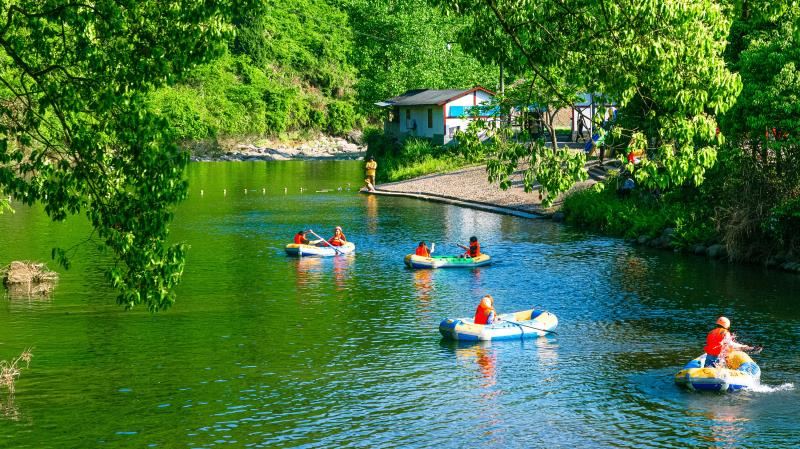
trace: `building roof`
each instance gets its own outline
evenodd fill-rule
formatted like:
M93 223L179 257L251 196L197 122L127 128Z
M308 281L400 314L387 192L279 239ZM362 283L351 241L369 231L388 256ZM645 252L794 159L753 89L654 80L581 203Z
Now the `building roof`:
M494 95L494 93L482 87L478 86L471 89L450 89L446 90L418 89L409 90L401 95L374 104L382 107L391 106L405 106L428 105L442 105L450 101L479 90Z

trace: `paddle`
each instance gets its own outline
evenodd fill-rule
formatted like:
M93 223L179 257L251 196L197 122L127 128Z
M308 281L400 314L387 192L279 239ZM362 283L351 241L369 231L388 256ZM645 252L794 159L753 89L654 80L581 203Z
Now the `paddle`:
M523 327L525 327L544 332L553 333L551 334L558 335L555 331L539 328L532 326L519 323L520 322L506 320L498 319L498 321L502 321L514 324Z
M762 346L753 346L752 348L744 352L755 355L762 352L763 348Z
M312 234L319 239L323 241L326 245L330 247L335 250L337 254L344 254L344 253L331 244L326 240L321 237L312 230L310 228L308 232Z

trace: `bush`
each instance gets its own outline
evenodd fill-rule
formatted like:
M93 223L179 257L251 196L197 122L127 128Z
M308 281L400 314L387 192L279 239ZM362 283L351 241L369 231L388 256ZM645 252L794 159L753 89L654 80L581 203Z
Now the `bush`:
M357 116L352 104L337 100L332 102L328 106L328 115L327 128L330 133L334 135L344 135L355 127L357 120Z
M604 185L604 189L586 189L569 194L562 205L567 222L585 229L628 238L636 238L640 236L655 237L660 235L665 228L673 228L672 243L675 247L688 248L696 244L708 244L717 240L713 219L713 211L694 190L679 190L659 196L647 191L636 190L627 198L618 197L616 189L617 179L612 177Z

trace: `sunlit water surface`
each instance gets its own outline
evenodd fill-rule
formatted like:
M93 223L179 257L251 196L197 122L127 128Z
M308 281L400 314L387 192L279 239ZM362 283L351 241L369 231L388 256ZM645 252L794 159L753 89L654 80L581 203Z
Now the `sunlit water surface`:
M280 162L276 163L202 163L189 166L190 197L178 208L171 236L191 246L176 305L166 313L123 312L103 277L109 258L91 243L75 247L72 270L65 271L51 300L2 299L0 303L0 360L33 346L34 359L17 384L16 396L1 395L0 448L132 447L504 447L795 447L800 443L798 391L800 316L800 276L629 246L620 240L582 233L546 220L529 220L403 198L381 198L356 194L362 168L356 162ZM718 314L730 316L739 339L766 347L756 359L763 369L762 388L739 394L698 394L677 389L671 376L701 351L705 334ZM436 327L444 317L469 316L484 293L492 293L501 312L541 307L559 316L558 335L534 340L465 345L442 341ZM52 247L71 248L91 234L82 218L52 225L40 209L16 205L16 213L0 216L0 264L16 259L48 260ZM410 271L401 261L421 239L437 242L437 253L457 252L453 242L465 242L475 234L496 263L477 270ZM324 259L286 257L282 248L297 230L311 228L327 236L337 224L358 247L355 256Z

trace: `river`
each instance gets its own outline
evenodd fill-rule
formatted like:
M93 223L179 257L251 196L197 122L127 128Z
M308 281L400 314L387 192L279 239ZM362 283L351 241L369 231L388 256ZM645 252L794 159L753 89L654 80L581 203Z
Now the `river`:
M52 224L39 207L27 208L15 202L16 213L0 215L0 264L17 259L49 260L50 248L75 246L72 269L64 271L51 299L0 299L0 359L8 359L32 346L34 359L18 381L15 397L0 393L0 447L26 448L375 447L495 447L499 448L646 447L796 447L800 442L797 344L800 333L800 276L633 246L619 240L580 232L548 220L518 218L411 199L367 196L355 193L362 176L360 162L193 163L189 166L190 196L177 210L170 237L191 245L176 305L166 312L123 311L102 275L110 260L94 243L82 243L90 234L85 218ZM762 369L762 389L736 394L698 394L678 389L671 378L687 361L701 353L705 335L719 314L729 316L738 339L766 347L756 358ZM536 307L551 311L561 320L555 337L463 346L441 340L437 327L442 318L470 316L484 293L492 293L501 312ZM437 254L457 251L452 242L464 243L475 234L496 263L476 270L407 270L401 260L421 240L437 242ZM288 259L282 248L297 230L311 228L327 237L338 224L358 247L354 257Z

